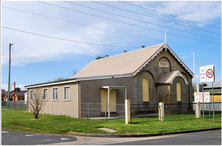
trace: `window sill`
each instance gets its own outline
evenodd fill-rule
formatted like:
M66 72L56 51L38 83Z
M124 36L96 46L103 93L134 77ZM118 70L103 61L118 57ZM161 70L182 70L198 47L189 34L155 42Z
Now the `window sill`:
M62 101L66 102L70 102L72 100L68 99L65 99Z
M45 102L46 102L49 100L47 99L42 100Z
M58 102L58 100L56 99L51 100L54 102Z

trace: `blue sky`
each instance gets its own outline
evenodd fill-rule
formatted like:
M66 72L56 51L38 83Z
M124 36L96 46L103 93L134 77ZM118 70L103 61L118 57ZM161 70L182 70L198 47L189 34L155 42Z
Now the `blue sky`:
M167 43L188 67L193 71L193 51L195 51L195 66L196 75L199 75L199 66L209 65L211 64L215 65L215 69L216 81L221 79L221 1L173 1L169 2L165 1L138 1L140 2L131 1L126 3L119 1L113 1L109 2L101 1L85 1L81 2L75 1L45 1L41 2L37 1L2 1L2 37L1 60L1 84L2 88L7 90L8 78L8 57L9 43L13 43L12 50L11 83L16 82L17 87L24 89L25 85L40 83L50 81L60 77L67 78L71 78L73 71L79 71L98 56L113 55L120 54L125 50L130 51L140 49L142 45L149 46L164 43L164 31L166 31L167 39ZM39 34L52 37L60 38L62 39L54 39L37 35L29 34L31 33ZM199 82L198 76L195 82ZM150 12L149 8L155 10ZM105 45L114 45L112 46L103 46ZM172 15L177 17L169 16Z

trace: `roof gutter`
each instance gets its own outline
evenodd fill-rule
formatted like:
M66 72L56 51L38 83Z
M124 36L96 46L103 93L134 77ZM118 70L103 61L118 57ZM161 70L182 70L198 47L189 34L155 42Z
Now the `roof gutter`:
M133 77L133 74L129 73L131 74L126 74L116 75L112 75L102 76L88 77L80 77L78 78L77 76L76 81L81 81L92 80L105 79L118 78L129 77Z
M63 81L55 82L47 83L49 82L40 84L29 85L25 86L26 89L40 87L49 86L61 84L69 83L73 83L77 82L76 79L71 79L73 80Z

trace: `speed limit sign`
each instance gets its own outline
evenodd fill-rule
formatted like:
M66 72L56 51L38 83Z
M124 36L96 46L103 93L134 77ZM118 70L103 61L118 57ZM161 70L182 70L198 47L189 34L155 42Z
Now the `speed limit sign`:
M208 78L212 78L214 75L214 71L212 69L208 69L206 72L207 79Z
M205 66L201 66L200 69L200 82L214 82L215 80L215 74L214 65L209 65Z

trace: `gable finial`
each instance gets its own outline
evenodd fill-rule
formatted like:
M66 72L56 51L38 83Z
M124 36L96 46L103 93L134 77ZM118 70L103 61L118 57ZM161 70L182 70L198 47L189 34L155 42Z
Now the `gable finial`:
M167 43L166 34L166 29L165 32L165 43Z

